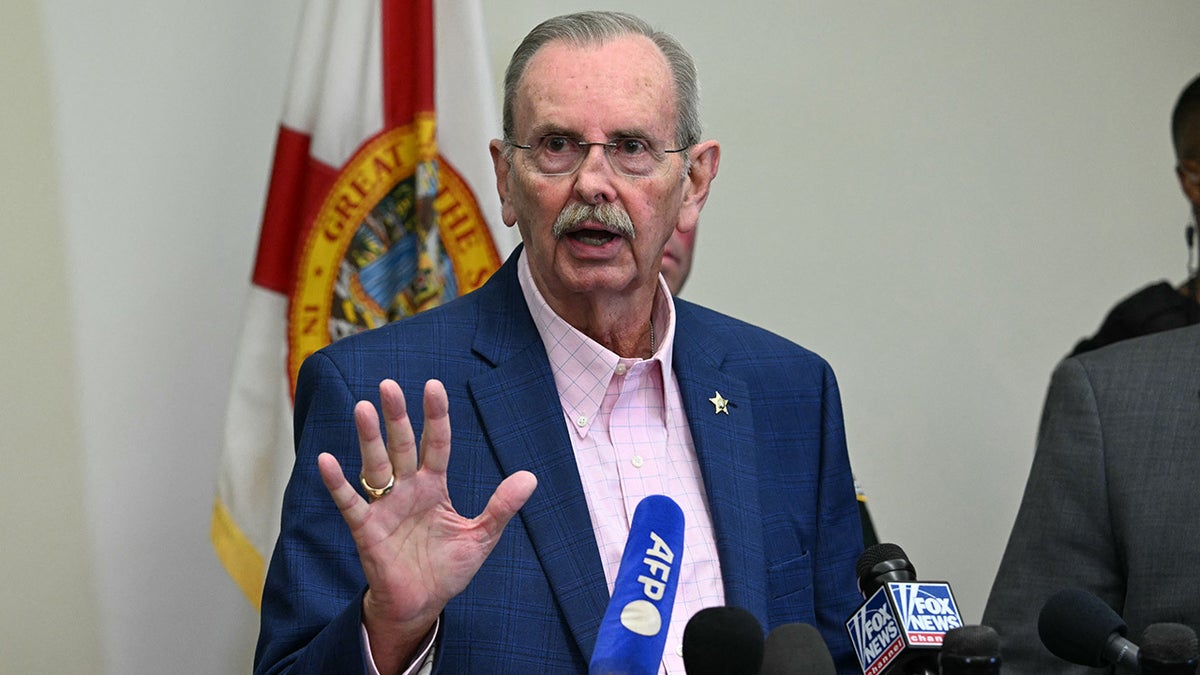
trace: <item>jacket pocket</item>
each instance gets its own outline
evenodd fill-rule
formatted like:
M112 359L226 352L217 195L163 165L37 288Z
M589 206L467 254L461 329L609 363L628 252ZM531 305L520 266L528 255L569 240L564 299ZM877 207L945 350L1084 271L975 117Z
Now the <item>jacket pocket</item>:
M806 551L799 555L768 565L768 583L769 605L772 609L771 623L804 622L812 623L814 619L814 584L811 555ZM774 616L779 611L785 616Z

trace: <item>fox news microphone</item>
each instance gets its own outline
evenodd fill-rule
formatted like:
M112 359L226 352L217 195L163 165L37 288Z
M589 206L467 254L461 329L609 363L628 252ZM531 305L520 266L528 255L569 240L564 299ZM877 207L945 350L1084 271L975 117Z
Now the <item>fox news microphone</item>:
M658 672L665 644L678 582L678 572L682 558L684 533L684 515L675 501L663 495L652 495L644 498L636 507L609 603L599 629L589 668L590 675L652 675Z
M1077 589L1065 589L1054 594L1045 603L1039 615L1038 630L1041 641L1050 652L1062 659L1077 664L1092 667L1102 667L1110 664L1136 671L1139 667L1137 645L1125 638L1128 628L1123 619L1102 600L1089 592Z
M764 646L763 629L756 617L748 611L738 607L727 606L705 608L696 613L687 623L682 640L683 658L686 675L758 675L763 660Z
M980 625L970 625L952 629L945 633L939 659L940 675L999 675L1001 671L1000 640L995 630L988 626Z
M778 626L769 633L766 638L760 675L836 675L836 669L830 652L820 632L813 626L803 623L791 623Z
M846 620L845 625L864 675L935 675L938 671L938 656L945 632L963 625L953 594L948 583L933 581L917 581L915 569L901 548L894 544L879 544L866 549L857 563L858 583L865 599L859 609Z
M865 549L856 563L856 575L860 592L865 599L870 597L885 583L891 581L917 581L915 568L900 546L890 543L881 543Z
M1140 672L1145 675L1195 675L1200 658L1196 633L1191 627L1177 623L1158 623L1148 626L1143 633L1139 655Z

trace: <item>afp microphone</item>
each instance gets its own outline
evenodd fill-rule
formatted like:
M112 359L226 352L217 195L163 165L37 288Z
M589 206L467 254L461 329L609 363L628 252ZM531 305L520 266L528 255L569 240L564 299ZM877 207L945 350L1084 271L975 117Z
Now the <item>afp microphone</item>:
M901 548L894 544L880 544L869 548L860 556L857 567L859 587L866 599L856 612L846 620L846 628L864 675L932 675L938 672L938 656L945 632L963 625L952 591L946 582L917 581L915 569Z
M589 669L590 675L652 675L658 672L666 640L678 582L678 572L682 558L684 531L684 516L679 506L670 497L652 494L644 498L636 507L609 604L599 629Z

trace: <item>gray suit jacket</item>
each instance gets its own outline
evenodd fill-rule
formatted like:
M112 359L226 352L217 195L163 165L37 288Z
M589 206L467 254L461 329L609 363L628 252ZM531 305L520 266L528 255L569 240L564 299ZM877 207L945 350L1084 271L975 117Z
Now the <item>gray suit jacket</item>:
M982 620L1001 634L1004 674L1097 673L1095 669L1070 665L1048 653L1037 635L1037 618L1046 598L1062 588L1079 588L1094 593L1120 613L1129 625L1129 638L1137 643L1147 625L1158 622L1182 622L1200 631L1200 446L1200 325L1125 341L1063 361L1052 376L1038 436L1037 449L1023 499Z

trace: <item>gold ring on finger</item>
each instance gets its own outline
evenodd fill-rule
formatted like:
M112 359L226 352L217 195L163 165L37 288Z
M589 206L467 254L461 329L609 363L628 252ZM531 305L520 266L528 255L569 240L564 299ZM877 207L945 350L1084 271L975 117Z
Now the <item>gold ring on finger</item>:
M387 485L382 488L376 488L370 485L367 481L364 474L360 472L360 484L372 501L379 499L391 491L394 485L395 479L394 475L390 476Z

